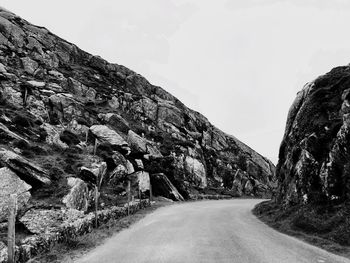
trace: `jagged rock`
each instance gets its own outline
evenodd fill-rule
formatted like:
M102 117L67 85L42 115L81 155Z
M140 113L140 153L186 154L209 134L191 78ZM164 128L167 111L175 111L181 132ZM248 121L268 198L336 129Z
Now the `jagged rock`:
M4 99L11 104L16 107L22 107L23 105L23 100L21 92L20 92L13 88L9 86L4 86L2 90L2 94L1 94Z
M204 166L202 162L197 159L193 158L189 156L186 156L184 164L185 170L194 177L195 180L199 182L198 185L198 186L203 188L207 186L207 182L206 171Z
M123 133L127 134L130 129L129 127L129 123L123 118L119 115L114 113L109 113L105 114L99 114L98 116L111 127L115 130L119 131Z
M120 153L116 151L115 151L112 156L113 161L116 166L118 165L122 165L126 167L127 165L127 161L125 157Z
M127 145L127 142L123 139L121 135L120 135L115 131L111 129L104 125L94 125L90 127L90 131L101 141L106 142L112 145L118 146Z
M55 83L48 83L47 88L48 89L55 94L55 92L63 92L63 88L59 85ZM42 90L41 90L42 92L44 91Z
M21 137L25 140L33 151L43 149L54 156L46 156L39 154L25 155L32 159L29 163L40 160L49 169L53 182L61 186L60 175L63 171L69 174L77 173L80 178L90 184L95 184L97 177L90 159L94 146L94 137L98 139L97 155L101 157L96 163L104 161L108 164L108 177L103 175L105 185L116 179L134 178L136 170L143 170L150 173L164 173L186 199L193 193L204 191L206 187L218 187L220 192L224 190L222 184L226 172L235 170L222 168L242 164L240 168L249 174L249 178L239 181L243 188L249 179L256 179L269 190L274 186L274 167L270 162L234 137L226 134L213 126L203 115L188 108L176 98L161 88L153 85L140 75L121 65L109 63L98 56L93 56L51 33L45 28L35 26L7 11L0 10L0 59L4 68L0 67L0 77L2 81L0 88L1 97L0 115L6 116L8 120L1 117L1 122L7 129L0 128L0 135L6 135L8 147L13 147L18 154L28 154L27 149L14 145L21 145ZM26 169L17 167L19 161L11 162L7 166L15 171L20 178L33 186L33 192L39 191L40 180L30 179L33 173L46 178L47 173L38 166L33 169L25 163ZM30 126L20 128L12 119L17 115L27 115L31 112L34 116ZM38 136L39 126L47 132L46 144ZM74 134L72 143L64 136L63 131ZM58 158L54 163L50 164L50 158ZM51 187L44 187L43 191L52 191ZM119 151L123 156L116 157L115 151ZM81 172L77 172L80 167L86 167ZM257 183L253 184L255 195Z
M107 169L107 164L104 162L99 162L95 160L86 165L81 167L79 177L83 179L84 181L89 182L96 185L97 180L99 185L101 184L105 176Z
M0 262L7 262L8 258L7 247L4 243L0 241Z
M45 123L40 126L46 131L47 134L46 139L45 139L47 143L51 145L55 145L63 149L69 148L68 147L68 145L62 141L61 142L60 135L64 128L59 126L54 126L47 123Z
M110 179L110 181L114 182L113 181L117 182L123 178L128 174L128 170L127 169L124 165L120 164L111 172Z
M60 94L55 94L49 97L49 103L51 110L51 116L54 113L58 115L59 121L62 121L61 122L65 120L69 122L74 119L78 117L83 116L83 112L84 106L83 104L75 100L73 95L68 93L58 93Z
M29 112L34 116L41 119L42 120L47 119L48 115L45 105L43 101L39 99L34 96L28 96L26 102L26 106Z
M143 163L141 159L135 159L136 164L137 168L137 169L142 170L144 169L144 167Z
M254 194L253 193L253 186L251 181L249 180L247 180L244 186L244 190L245 194L250 195Z
M134 102L133 103L133 108L135 111L145 115L146 116L150 119L154 121L157 121L158 116L157 115L158 105L157 107L157 102L149 98L145 97L143 97L143 98Z
M158 196L162 196L171 199L175 201L184 201L183 197L169 180L166 175L162 173L157 173L159 174L153 174L149 177L151 182L153 195Z
M31 186L26 183L22 180L13 172L9 169L5 167L0 168L0 186L1 192L0 197L0 222L6 221L8 217L8 206L10 199L10 194L17 194L17 201L18 213L21 214L22 210L25 208L31 196L30 192Z
M29 144L29 141L17 134L9 130L4 124L0 123L0 135L1 133L4 139L7 136L13 138L13 139L22 140Z
M3 73L7 73L6 67L1 63L0 64L0 72Z
M172 102L168 101L163 101L159 103L158 104L158 113L157 117L159 124L163 124L163 122L167 122L172 124L178 127L181 127L184 123L184 121L183 116L179 108L176 107Z
M95 102L96 94L96 90L88 87L76 80L72 78L69 78L68 81L68 86L70 90L76 97L77 98L83 102L89 101L91 102Z
M5 148L0 148L0 163L8 167L12 170L15 171L18 176L23 180L34 188L36 188L42 185L46 185L51 183L47 171L33 163L29 161L17 154L9 150L3 149Z
M71 188L69 192L63 199L63 203L69 208L75 209L83 211L87 211L88 207L88 197L89 193L87 185L84 181L78 178L70 177L67 180L67 185Z
M12 43L16 46L19 47L23 47L24 43L24 39L25 35L24 31L18 26L14 24L4 17L3 13L1 17L0 15L0 30L3 35L8 39L10 38ZM4 44L11 44L6 41Z
M23 57L25 58L21 58L22 64L25 72L29 74L34 75L35 71L37 70L39 66L37 62L33 60L28 57Z
M75 119L73 119L69 124L68 126L70 131L75 134L79 136L87 138L86 137L87 132L88 134L89 129L90 128L85 125L77 123L79 122Z
M132 164L128 159L127 162L126 167L129 175L130 174L131 174L135 172L135 170Z
M45 87L46 83L44 82L32 80L28 81L25 83L27 84L31 87L36 88L41 88Z
M149 190L150 186L150 176L148 172L142 171L138 171L140 172L136 172L137 177L138 181L139 188L141 192L145 192L145 191Z
M279 154L279 160L276 173L278 178L277 201L285 206L300 204L335 200L339 203L350 199L349 173L350 169L350 134L349 123L350 102L349 76L350 66L336 67L328 73L307 84L298 94L289 111L285 132Z
M144 138L140 136L131 130L129 130L128 134L128 138L127 140L131 147L134 151L143 153L155 158L162 157L162 155L153 142L151 142Z

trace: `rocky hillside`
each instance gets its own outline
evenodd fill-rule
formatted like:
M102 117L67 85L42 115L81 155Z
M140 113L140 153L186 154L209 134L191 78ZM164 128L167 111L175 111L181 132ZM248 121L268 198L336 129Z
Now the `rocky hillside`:
M285 134L280 148L279 161L277 168L278 186L278 201L286 205L315 202L320 200L342 202L350 199L350 70L350 66L336 67L328 73L307 84L298 94L289 112Z
M277 186L275 198L271 201L261 203L255 207L254 213L266 223L282 232L299 237L306 241L335 253L350 257L350 106L350 66L341 66L333 69L328 73L305 85L303 89L299 92L289 111L284 137L280 147L279 160L276 170Z
M125 188L128 180L132 180L132 188L147 192L150 179L153 187L153 193L177 200L184 200L200 194L217 194L269 196L274 180L274 167L272 163L235 138L224 133L212 125L203 115L188 108L173 96L161 88L153 85L140 75L123 66L109 63L100 57L91 55L53 34L43 27L35 26L6 10L0 9L0 172L0 183L1 195L6 197L0 200L0 222L5 220L7 197L16 191L19 195L19 211L24 213L31 207L67 207L87 211L92 204L93 191L96 184L101 190L101 206L121 203L126 201ZM25 223L31 222L24 216L21 220Z

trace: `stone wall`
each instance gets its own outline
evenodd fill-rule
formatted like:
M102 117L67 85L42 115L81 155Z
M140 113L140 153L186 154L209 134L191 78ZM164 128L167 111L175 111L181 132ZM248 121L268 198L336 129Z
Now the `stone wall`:
M22 240L20 245L16 247L16 262L19 263L28 261L31 258L41 253L49 251L51 247L58 243L63 242L69 239L89 233L94 227L95 221L95 217L94 213L89 213L83 218L77 220L72 223L63 223L57 231L50 233L35 235ZM128 207L113 207L109 209L98 211L98 223L99 225L107 223L111 219L118 219L127 216ZM142 200L141 202L130 204L130 213L133 214L139 210L149 206L149 200ZM7 247L3 246L0 246L0 263L7 263Z

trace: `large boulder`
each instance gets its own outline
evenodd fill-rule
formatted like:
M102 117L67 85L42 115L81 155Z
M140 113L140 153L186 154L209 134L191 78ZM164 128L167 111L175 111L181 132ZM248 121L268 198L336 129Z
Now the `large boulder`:
M0 222L5 222L8 218L10 195L13 194L17 194L17 206L18 212L20 215L26 207L28 202L31 197L29 190L31 189L31 186L26 183L22 180L12 171L8 167L0 168L0 187L1 191L0 196Z
M180 194L176 188L170 181L165 174L161 173L157 173L159 174L151 174L150 179L152 187L152 191L153 195L158 196L162 196L171 199L175 201L184 201L184 197Z
M106 114L99 114L98 117L101 118L102 121L106 123L115 130L116 130L119 132L127 134L130 129L129 124L123 117L117 114L113 113L108 113Z
M108 127L104 125L94 125L90 127L90 131L97 137L97 139L103 142L106 142L112 145L116 146L120 146L127 145L127 143L123 138L122 136L118 134L115 130L113 130Z
M191 177L195 178L193 179L198 182L197 185L198 187L205 188L207 185L207 181L206 170L202 162L199 160L190 156L186 156L184 163L184 166L187 173L191 175Z
M144 154L155 158L162 157L162 155L158 149L157 148L155 143L148 140L140 136L131 130L129 130L127 140L129 144L134 151L144 153Z
M31 162L17 154L9 150L0 147L0 163L4 166L8 166L11 170L15 171L18 176L23 180L34 188L37 188L43 185L47 185L51 183L48 173L41 167Z
M91 162L86 162L85 166L82 166L80 169L79 177L85 181L90 183L95 184L101 185L102 181L103 181L106 174L107 169L107 165L106 162L99 161L99 159L94 159L92 158Z
M87 184L82 180L78 178L70 177L67 179L67 183L70 188L70 190L68 194L63 198L63 203L69 208L75 209L83 211L87 211L89 202L88 203L89 192Z
M60 126L56 126L46 123L45 123L41 125L41 129L42 128L46 131L47 135L45 140L47 141L45 142L51 145L54 145L58 147L63 149L67 149L68 147L68 145L60 139L60 135L61 133L64 129L65 128Z
M150 177L148 172L142 171L138 171L140 172L136 172L136 176L137 174L139 188L141 192L144 192L150 189Z
M158 109L157 116L158 124L162 126L165 123L170 123L176 126L177 127L181 127L184 123L184 118L182 113L180 109L174 105L174 103L170 101L163 100L158 103Z

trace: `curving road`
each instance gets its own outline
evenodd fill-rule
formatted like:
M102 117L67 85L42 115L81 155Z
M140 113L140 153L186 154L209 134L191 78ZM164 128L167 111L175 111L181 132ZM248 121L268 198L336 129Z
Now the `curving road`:
M350 260L334 255L289 236L280 233L270 228L260 221L251 213L251 209L262 200L250 200L236 199L238 200L204 201L181 204L160 208L137 223L130 228L119 233L110 239L103 245L95 249L76 262L103 263L142 263L146 262L153 263L171 263L175 262L184 263L236 263L331 263L350 262Z

